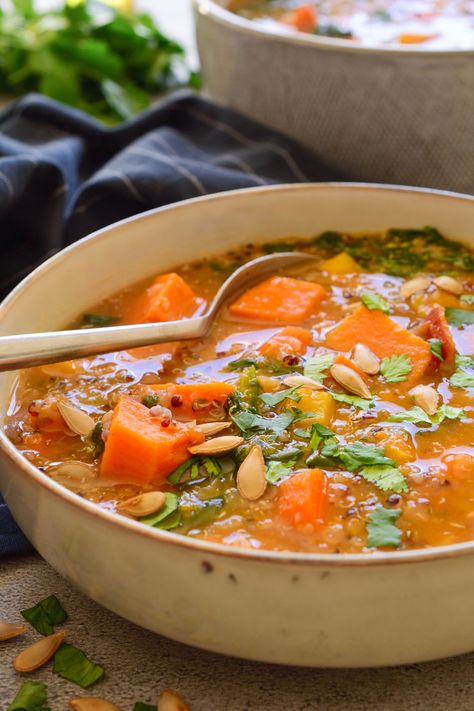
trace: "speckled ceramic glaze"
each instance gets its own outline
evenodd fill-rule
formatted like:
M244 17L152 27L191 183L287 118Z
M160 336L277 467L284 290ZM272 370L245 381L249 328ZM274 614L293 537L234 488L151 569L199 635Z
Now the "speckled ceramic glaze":
M226 11L229 0L194 0L198 43L206 91L214 98L290 136L315 152L320 159L347 179L427 186L474 193L474 172L472 168L474 152L474 51L427 50L421 47L370 48L353 41L330 39L295 32L279 33Z
M474 626L472 596L474 585L474 543L427 550L359 555L286 554L234 548L199 541L155 529L105 511L59 486L29 463L1 433L0 438L0 488L22 529L49 563L93 599L135 623L191 645L256 660L311 666L372 666L415 662L474 650ZM320 184L251 189L196 199L131 218L88 237L48 261L21 284L0 307L0 334L62 327L97 301L130 283L190 259L201 258L243 244L297 235L309 237L324 230L358 231L432 224L451 236L474 244L474 197L397 188ZM4 419L15 374L0 375L0 416Z

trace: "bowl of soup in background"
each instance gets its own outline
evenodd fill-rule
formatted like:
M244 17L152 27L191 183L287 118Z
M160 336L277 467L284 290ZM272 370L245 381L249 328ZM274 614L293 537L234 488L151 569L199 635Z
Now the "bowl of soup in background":
M474 135L471 117L474 111L474 49L445 48L419 44L373 46L359 41L329 38L291 30L277 31L272 24L262 24L229 11L230 0L194 0L197 37L205 90L215 99L299 141L330 167L348 179L399 183L473 192L472 156L474 152Z
M0 436L0 488L15 518L41 555L57 570L94 600L128 619L151 630L198 647L260 661L312 666L349 667L410 663L474 650L471 591L474 580L474 542L409 551L375 552L370 555L299 553L237 548L155 529L101 507L66 489L31 464L2 432ZM394 225L409 228L432 223L447 235L473 246L474 197L384 186L321 184L249 189L196 199L145 213L110 226L64 250L27 277L0 306L0 334L7 334L61 328L106 296L144 278L193 259L202 258L252 242L259 243L292 236L309 237L326 230L349 232L379 231ZM16 373L1 374L0 412L5 423ZM114 269L107 271L113 255Z

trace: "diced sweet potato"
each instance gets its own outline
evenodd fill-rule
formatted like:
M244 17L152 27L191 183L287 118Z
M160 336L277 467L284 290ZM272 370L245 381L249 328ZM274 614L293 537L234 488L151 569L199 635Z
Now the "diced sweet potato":
M302 412L315 413L312 417L301 420L300 425L306 427L314 423L320 423L329 428L336 413L336 407L334 399L329 392L321 390L316 391L302 386L297 392L302 398L296 403L290 400L285 401L286 407L290 408L296 405Z
M333 275L340 274L361 273L363 270L355 260L347 252L342 252L334 257L324 261L321 265L321 269L328 272Z
M260 346L259 351L265 357L271 359L280 360L287 355L303 355L306 351L312 340L311 332L304 328L293 326L289 326L279 331L275 334L267 341Z
M453 453L446 456L443 461L447 468L447 477L449 481L456 482L474 481L474 456L467 453Z
M411 359L412 369L405 383L409 385L420 379L426 370L431 360L431 349L427 342L400 326L379 310L370 310L361 304L357 309L348 316L339 324L328 333L326 340L326 345L336 350L349 351L358 343L362 343L368 347L381 359L397 354L405 354Z
M400 44L418 44L426 42L436 37L436 34L426 34L407 33L399 35L398 40Z
M437 304L429 313L426 319L428 327L428 338L435 338L440 340L442 345L442 355L446 363L451 364L454 360L456 353L456 348L443 308ZM439 364L439 360L434 357L433 365Z
M327 506L327 477L320 469L306 469L296 473L280 485L277 504L277 513L286 524L297 527L309 524L315 525L323 522Z
M145 293L137 299L126 316L126 320L135 323L161 322L178 320L191 316L196 310L200 302L197 296L181 277L175 273L168 273L157 277Z
M240 318L251 319L269 322L277 322L298 323L309 317L315 310L326 294L324 288L318 284L306 281L285 277L275 276L264 281L247 291L234 302L229 308L230 314Z
M215 381L217 382L180 384L174 383L158 384L151 387L159 399L159 404L171 409L176 416L192 419L208 419L211 411L224 405L228 397L234 390L234 386L225 382Z
M316 29L318 20L316 11L313 5L306 4L295 9L294 11L286 13L282 16L281 21L282 22L291 26L302 32L312 32Z
M203 441L205 436L192 426L170 421L164 427L160 418L153 417L148 408L126 396L121 396L114 411L107 437L100 467L100 476L116 480L143 484L162 480L190 456L188 448Z

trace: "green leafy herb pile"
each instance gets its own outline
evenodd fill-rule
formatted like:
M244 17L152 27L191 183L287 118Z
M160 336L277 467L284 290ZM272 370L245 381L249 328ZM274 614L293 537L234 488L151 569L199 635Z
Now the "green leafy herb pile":
M30 91L38 91L64 103L83 110L108 123L129 118L149 106L152 94L183 84L197 85L198 77L186 68L183 48L162 34L147 14L124 14L95 0L81 0L73 5L65 4L58 9L44 12L35 9L34 0L12 0L12 8L0 9L0 91L4 94L17 95Z

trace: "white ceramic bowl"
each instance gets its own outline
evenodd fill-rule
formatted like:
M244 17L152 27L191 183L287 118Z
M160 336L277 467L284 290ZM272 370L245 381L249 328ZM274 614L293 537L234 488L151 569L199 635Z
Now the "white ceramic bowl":
M474 542L436 549L363 555L335 555L278 553L234 548L199 541L155 529L105 511L66 490L31 465L1 433L0 438L0 488L21 528L48 562L93 599L135 623L191 645L256 660L311 666L372 666L415 662L474 650L474 620L472 614L472 591L474 587ZM0 308L0 334L62 327L103 297L133 282L191 259L203 257L247 243L291 236L311 236L327 229L355 231L434 225L447 234L474 245L474 197L397 188L323 184L271 187L224 193L162 208L115 224L73 245L40 267L7 298ZM0 375L0 418L4 419L15 374Z
M352 41L325 38L298 32L279 33L225 10L230 0L194 0L198 46L206 91L215 99L299 141L344 179L426 186L474 193L474 173L472 169L474 150L474 50L428 50L419 45L374 48Z

